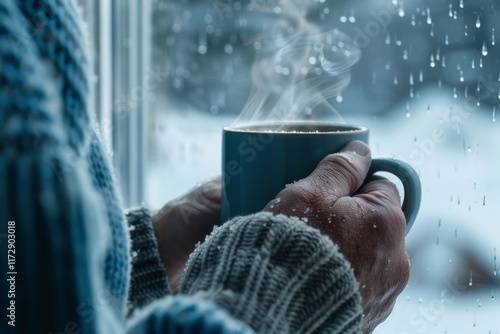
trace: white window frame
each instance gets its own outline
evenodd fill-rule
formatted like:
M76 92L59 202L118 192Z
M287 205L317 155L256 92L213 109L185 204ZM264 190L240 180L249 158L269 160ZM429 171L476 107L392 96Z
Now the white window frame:
M113 163L120 185L124 205L131 206L142 204L145 198L145 175L149 152L148 147L150 123L150 107L148 99L140 95L146 85L147 71L150 64L151 36L151 0L79 0L84 8L93 51L94 72L97 78L92 96L92 105L102 131L103 141L113 153Z

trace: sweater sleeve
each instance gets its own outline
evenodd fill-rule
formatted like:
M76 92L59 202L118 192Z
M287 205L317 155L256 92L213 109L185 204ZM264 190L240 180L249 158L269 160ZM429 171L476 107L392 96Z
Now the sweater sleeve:
M116 317L109 304L101 304L99 298L105 295L104 276L104 260L109 238L103 206L99 202L91 182L86 160L67 147L67 138L62 130L61 110L53 99L53 84L47 84L47 73L38 58L36 49L29 38L29 32L24 29L24 19L13 0L0 1L0 232L1 271L0 276L0 309L8 311L9 317L5 318L5 312L0 326L0 333L57 333L62 332L113 333ZM107 325L99 321L105 318Z
M292 218L281 215L275 216L269 213L259 213L254 215L236 218L215 230L192 254L181 282L180 292L213 302L221 306L238 319L248 324L258 333L361 333L362 319L361 298L358 289L358 285L350 265L331 240L297 218Z
M129 293L129 313L169 294L170 292L165 269L160 258L156 238L154 234L151 213L146 207L129 210L126 214L129 226L132 250L132 268Z

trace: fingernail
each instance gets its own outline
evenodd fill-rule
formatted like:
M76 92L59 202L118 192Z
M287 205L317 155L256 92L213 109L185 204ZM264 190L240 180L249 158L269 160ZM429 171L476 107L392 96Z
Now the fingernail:
M350 142L339 151L342 152L353 152L361 156L365 156L369 154L370 150L368 146L364 143L360 141L356 140L357 141L352 141Z

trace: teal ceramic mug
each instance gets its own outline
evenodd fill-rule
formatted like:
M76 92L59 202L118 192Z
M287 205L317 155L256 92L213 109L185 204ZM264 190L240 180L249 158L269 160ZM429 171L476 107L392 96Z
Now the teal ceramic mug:
M262 210L285 186L308 176L326 155L340 151L349 141L359 140L368 144L369 136L369 129L361 126L320 122L289 122L281 124L255 124L225 127L223 131L222 184L222 223L236 216L254 213ZM414 169L404 161L390 158L373 158L368 176L378 172L387 172L393 174L401 181L404 191L402 207L407 223L407 233L411 227L419 210L421 198L421 186L419 177Z

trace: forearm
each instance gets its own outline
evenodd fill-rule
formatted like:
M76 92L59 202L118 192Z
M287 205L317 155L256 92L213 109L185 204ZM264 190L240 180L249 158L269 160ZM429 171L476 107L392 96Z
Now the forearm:
M237 218L220 227L193 253L181 282L180 292L212 301L229 311L232 315L248 324L255 330L262 333L278 333L282 332L301 333L360 333L362 321L361 297L358 290L358 286L350 265L329 238L322 236L319 232L298 219L264 213L260 213L255 215Z

